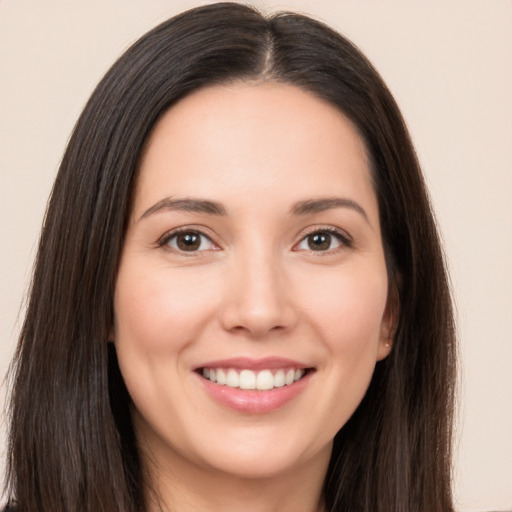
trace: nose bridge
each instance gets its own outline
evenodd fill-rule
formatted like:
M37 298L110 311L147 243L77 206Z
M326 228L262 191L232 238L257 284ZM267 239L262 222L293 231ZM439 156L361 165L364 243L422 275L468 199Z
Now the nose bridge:
M237 251L229 278L228 292L226 298L223 314L224 327L230 330L244 331L256 337L262 336L270 331L281 330L292 325L295 317L289 294L290 290L287 284L287 279L282 259L277 252L266 245L253 240L250 244Z

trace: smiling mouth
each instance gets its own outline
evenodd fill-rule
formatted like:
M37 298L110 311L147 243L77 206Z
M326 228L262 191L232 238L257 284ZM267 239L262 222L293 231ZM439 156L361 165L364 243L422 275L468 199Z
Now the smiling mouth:
M196 370L202 377L216 384L242 390L251 390L266 391L291 385L303 379L306 375L315 369L312 368L289 368L273 370L269 369L264 369L259 371L255 371L248 369L237 370L233 368L209 368L205 367Z

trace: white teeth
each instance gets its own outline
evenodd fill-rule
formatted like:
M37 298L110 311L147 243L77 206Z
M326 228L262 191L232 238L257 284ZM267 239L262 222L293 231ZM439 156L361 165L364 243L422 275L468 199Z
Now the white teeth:
M259 372L256 378L256 389L261 390L268 390L273 389L274 385L274 379L272 374L270 370L264 370Z
M285 375L284 370L278 370L274 376L274 387L281 387L285 385Z
M235 388L239 387L239 376L237 372L233 369L229 369L227 373L226 384L227 386Z
M203 368L202 373L203 377L220 385L224 385L234 388L239 388L245 390L270 390L274 388L290 385L299 380L305 375L305 369L295 369L291 368L286 370L280 369L273 373L268 369L257 372L251 370L245 369L238 372L232 368L227 369L221 368L216 369L210 368Z
M221 385L225 385L226 383L226 374L224 370L220 369L219 368L216 372L216 379L217 383Z
M254 372L250 370L242 370L240 373L240 378L239 385L240 389L248 389L248 390L257 388L256 387L256 376Z

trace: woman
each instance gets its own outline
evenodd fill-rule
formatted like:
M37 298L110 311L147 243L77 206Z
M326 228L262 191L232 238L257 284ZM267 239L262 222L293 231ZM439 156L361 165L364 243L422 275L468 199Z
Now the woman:
M97 87L76 126L57 176L41 238L29 305L16 356L12 399L8 478L10 493L18 511L284 510L451 511L450 444L455 354L451 305L441 250L420 169L398 108L378 74L351 43L322 24L291 13L265 18L249 7L228 3L201 7L171 19L145 35L120 58Z

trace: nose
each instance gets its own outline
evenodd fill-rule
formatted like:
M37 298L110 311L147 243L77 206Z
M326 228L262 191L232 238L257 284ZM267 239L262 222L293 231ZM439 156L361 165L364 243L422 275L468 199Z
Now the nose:
M297 313L292 301L292 292L290 284L282 267L282 262L268 254L259 255L254 254L240 257L239 261L230 270L230 274L226 280L224 303L220 313L221 323L226 330L255 338L261 338L269 334L289 330L294 326L297 320Z

